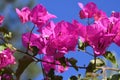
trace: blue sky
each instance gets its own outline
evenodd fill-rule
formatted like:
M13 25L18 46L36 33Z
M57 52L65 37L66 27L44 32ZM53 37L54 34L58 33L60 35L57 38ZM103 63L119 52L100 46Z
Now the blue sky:
M58 17L56 20L57 21L63 20L70 21L73 19L75 19L80 20L78 16L78 13L80 9L77 4L78 2L82 2L83 4L87 4L86 3L91 1L96 3L99 9L101 9L106 12L106 13L110 15L111 11L114 11L112 10L116 11L120 11L120 7L119 4L120 6L120 1L118 0L105 0L107 1L103 0L98 0L100 1L96 0L36 0L38 5L38 3L40 3L44 5L47 9L48 11L54 14Z
M54 14L59 18L54 19L55 23L56 22L63 20L71 22L74 19L78 20L80 22L85 23L85 20L81 20L79 17L79 13L78 15L80 9L78 5L78 2L83 2L81 3L85 4L92 1L93 2L97 4L98 8L102 10L107 13L107 14L109 17L112 11L116 11L119 12L120 10L120 0L36 0L36 4L40 4L39 3L44 5L50 13ZM89 61L90 60L93 58L88 55L84 53L80 52L71 52L67 55L70 55L67 57L74 57L79 60L78 65L83 66L85 64L87 65ZM72 68L69 68L71 69L67 71L62 74L59 74L64 76L64 80L68 80L68 76L69 77L72 75L83 74L84 72L84 70L79 70L78 72L76 71ZM119 54L119 47L114 44L113 43L109 49ZM38 76L35 80L40 80L40 77L42 76Z

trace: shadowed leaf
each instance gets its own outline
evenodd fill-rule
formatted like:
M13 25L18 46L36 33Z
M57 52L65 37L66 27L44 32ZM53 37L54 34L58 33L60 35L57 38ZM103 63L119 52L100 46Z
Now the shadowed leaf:
M75 76L71 76L70 79L71 80L77 80L79 79Z
M18 67L16 71L16 74L17 80L19 80L21 75L28 66L28 65L34 61L32 58L26 55L24 56L22 57L24 58L19 59L19 62Z
M63 58L59 58L59 62L60 62L62 66L66 67L67 63L66 65L66 61L65 57L61 57Z
M109 80L120 80L120 74L115 74L111 76L113 77Z
M76 70L78 71L78 68L76 64L77 62L77 60L73 58L71 58L68 60L70 63L75 69Z

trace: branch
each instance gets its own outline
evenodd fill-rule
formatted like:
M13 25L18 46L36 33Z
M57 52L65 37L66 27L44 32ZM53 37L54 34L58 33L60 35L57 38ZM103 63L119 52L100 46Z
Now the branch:
M101 69L103 72L103 78L106 80L107 79L106 74L106 70L118 71L116 72L120 71L120 69L118 68L114 68L108 67L102 66L104 67L96 67L97 69Z
M31 55L31 54L25 52L17 49L16 51L20 52L29 56L37 60L36 62L40 62L38 61L43 62L50 64L59 65L62 65L54 62L50 62L43 60ZM77 68L82 69L86 69L88 67L82 66L84 67L80 66L77 66ZM69 67L73 67L75 66L69 65L65 65Z

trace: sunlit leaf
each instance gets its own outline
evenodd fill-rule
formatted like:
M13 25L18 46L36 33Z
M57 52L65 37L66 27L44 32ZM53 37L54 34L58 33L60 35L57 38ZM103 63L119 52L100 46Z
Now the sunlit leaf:
M108 60L114 64L116 64L116 60L115 56L112 52L108 51L106 51L106 52L103 56Z
M5 45L0 45L0 51L4 50L6 47Z
M4 39L8 40L12 38L12 33L10 32L4 34Z
M7 43L4 45L12 50L16 50L15 49L12 44L8 43Z
M83 50L84 51L87 45L87 44L83 42L80 40L79 41L78 48L79 50Z
M97 73L89 72L87 73L86 74L86 78L92 78L93 80L97 80L97 78L99 75Z
M95 61L95 60L91 60L86 70L86 74L88 72L96 72L98 70L100 70L95 68L95 63L94 65ZM96 67L100 67L105 65L105 63L102 59L98 58L97 57L96 62Z

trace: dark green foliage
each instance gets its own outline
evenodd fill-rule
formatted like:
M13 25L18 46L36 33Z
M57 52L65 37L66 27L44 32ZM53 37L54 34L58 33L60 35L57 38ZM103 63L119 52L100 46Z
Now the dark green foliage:
M106 51L106 52L103 56L108 60L114 64L116 64L116 60L115 56L112 52L108 51Z
M78 68L76 64L77 62L77 60L73 58L69 58L71 59L68 59L69 63L72 65L74 69L78 71Z
M58 60L61 64L62 66L66 67L67 63L66 62L66 58L64 57L60 58Z
M38 54L39 50L36 46L31 46L33 47L30 47L31 52L32 50L33 56L36 56Z
M54 74L54 69L50 69L49 74L48 72L47 77L49 77L49 79L54 79L55 77L54 78L55 72Z
M115 74L111 76L113 77L109 80L120 80L120 74Z
M30 64L35 60L31 59L33 58L26 55L24 56L22 57L24 58L19 59L19 62L17 70L16 69L16 74L17 80L19 80L21 75L28 66Z
M79 79L75 76L71 76L70 79L71 80L77 80Z

